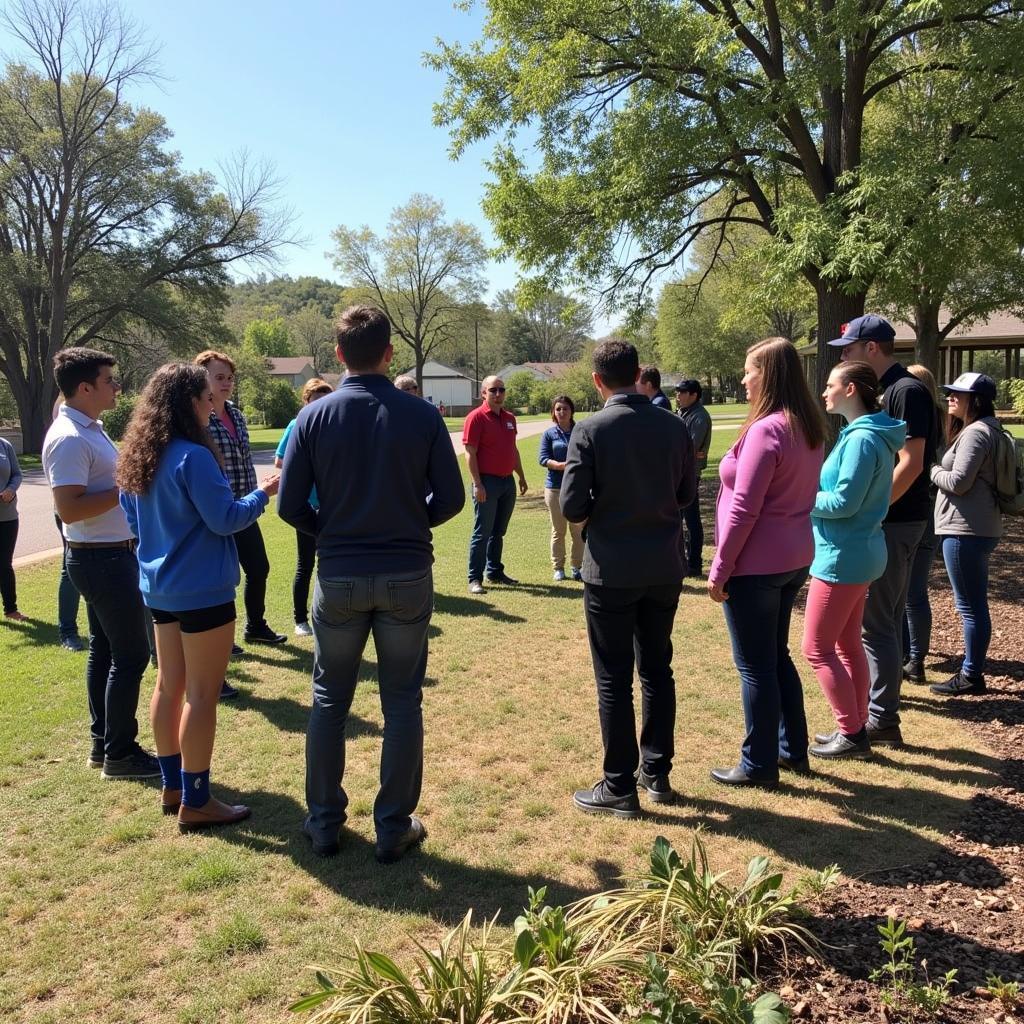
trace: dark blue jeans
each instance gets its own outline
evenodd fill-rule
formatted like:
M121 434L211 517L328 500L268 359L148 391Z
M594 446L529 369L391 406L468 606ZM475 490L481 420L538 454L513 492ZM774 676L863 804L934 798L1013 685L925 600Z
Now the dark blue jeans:
M90 633L86 677L93 743L97 746L102 742L106 757L121 758L130 753L138 735L137 710L141 679L149 661L146 616L138 584L139 568L135 555L127 549L88 548L84 549L68 548L66 561L69 577L85 601Z
M689 575L694 576L700 576L702 572L702 552L704 544L704 532L700 507L699 493L695 500L681 512L687 537L684 555L684 559Z
M422 690L427 660L427 638L433 603L432 575L429 569L408 573L325 579L319 575L314 589L312 615L314 637L313 702L308 728L306 751L306 794L311 832L324 842L333 842L346 817L348 798L342 784L345 765L345 726L356 687L363 650L372 631L377 658L379 692L384 721L379 790L373 809L378 843L386 847L394 846L408 828L421 791L423 754Z
M930 651L932 616L929 593L929 580L931 568L934 561L937 544L933 526L929 523L917 549L911 566L904 619L903 638L903 648L904 660L922 664Z
M59 636L62 641L69 638L78 636L78 626L77 621L80 602L80 594L68 575L66 562L68 549L59 518L55 516L55 521L62 540L63 552L61 570L58 587L58 624Z
M953 590L955 605L962 621L965 649L962 671L967 677L982 677L992 630L988 599L989 559L998 543L998 537L943 536L941 540L943 557Z
M808 573L807 567L785 573L731 577L726 586L728 599L723 606L732 644L734 660L740 675L746 734L742 746L740 766L750 776L758 780L778 780L778 758L802 759L807 755L808 737L801 682L789 651L789 636L792 607Z
M485 574L489 577L499 575L505 571L502 559L503 539L513 512L516 500L516 487L513 475L504 477L481 474L481 481L488 497L485 502L479 504L474 496L474 525L469 547L468 574L469 581L481 581Z

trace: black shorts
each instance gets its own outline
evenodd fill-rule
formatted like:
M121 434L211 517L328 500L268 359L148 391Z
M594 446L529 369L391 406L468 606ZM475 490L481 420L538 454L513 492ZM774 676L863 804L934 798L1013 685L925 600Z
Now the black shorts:
M236 613L234 602L228 602L216 606L171 612L150 608L153 621L158 625L178 623L182 633L195 634L215 629L235 621Z

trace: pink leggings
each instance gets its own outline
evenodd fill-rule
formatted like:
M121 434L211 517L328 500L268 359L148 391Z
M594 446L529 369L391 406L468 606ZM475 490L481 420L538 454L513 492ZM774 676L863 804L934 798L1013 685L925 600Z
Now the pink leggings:
M842 733L851 736L856 734L866 725L868 714L869 672L861 635L861 629L868 584L835 584L812 577L807 597L802 651L814 670Z

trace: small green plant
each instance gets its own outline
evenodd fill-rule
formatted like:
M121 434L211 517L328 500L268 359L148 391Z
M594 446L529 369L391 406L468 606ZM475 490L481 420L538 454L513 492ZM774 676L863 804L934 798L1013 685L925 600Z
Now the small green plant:
M239 913L234 915L216 927L214 931L200 941L199 948L205 959L215 960L239 954L257 952L266 946L266 938L260 926L245 915Z
M839 883L841 876L841 872L838 864L832 864L818 871L809 873L799 880L796 888L799 893L819 902L825 895Z
M916 980L915 947L913 937L907 934L906 923L889 917L885 925L878 925L882 948L889 958L880 967L871 972L870 979L880 985L880 997L883 1004L910 1020L933 1017L948 1000L957 974L957 969L947 971L940 982L930 982L926 972L923 984Z
M1017 981L1006 981L997 975L989 975L986 980L986 989L993 998L999 1001L1007 1012L1011 1012L1018 1007L1020 1001L1021 987Z
M544 902L547 890L546 886L536 890L528 887L528 906L523 914L516 919L515 926L516 941L514 951L515 958L523 970L529 968L538 957L542 956L548 967L554 967L570 959L575 955L579 942L579 934L573 931L567 923L564 908L547 906Z

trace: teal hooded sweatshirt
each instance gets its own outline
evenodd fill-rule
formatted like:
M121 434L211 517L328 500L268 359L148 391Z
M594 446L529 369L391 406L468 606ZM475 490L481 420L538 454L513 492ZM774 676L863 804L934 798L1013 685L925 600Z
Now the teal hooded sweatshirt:
M860 416L844 428L821 470L819 491L811 514L815 545L815 557L810 569L811 576L829 583L856 584L869 583L882 575L887 563L887 551L881 524L889 509L895 456L906 440L906 424L881 412Z

